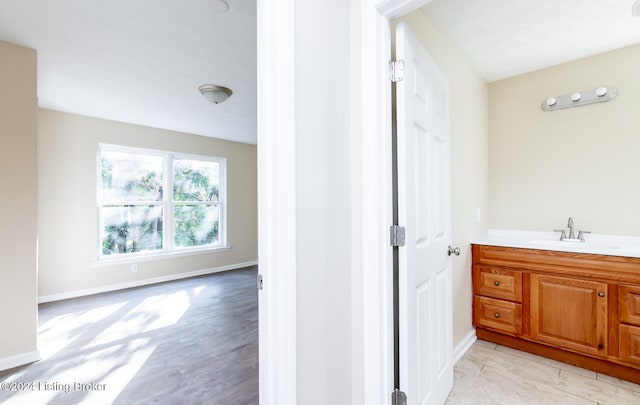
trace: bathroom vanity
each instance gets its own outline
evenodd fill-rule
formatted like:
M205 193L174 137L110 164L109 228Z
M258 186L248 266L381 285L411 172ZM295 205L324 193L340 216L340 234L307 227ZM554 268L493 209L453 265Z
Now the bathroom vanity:
M634 382L640 384L640 257L604 254L610 246L595 247L600 253L593 253L581 246L567 250L561 245L520 243L495 243L485 242L472 244L473 300L473 321L478 338L550 358Z

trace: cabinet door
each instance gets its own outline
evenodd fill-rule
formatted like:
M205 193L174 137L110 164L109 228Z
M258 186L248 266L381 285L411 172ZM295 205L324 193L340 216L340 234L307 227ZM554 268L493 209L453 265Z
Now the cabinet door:
M559 347L595 355L606 356L607 336L607 284L605 283L568 278L531 274L530 316L531 330L531 337L537 340L555 345Z
M619 288L619 304L620 320L623 322L633 324L640 327L640 286L635 286L621 285Z
M640 365L640 327L635 327L627 325L620 325L620 359L623 361Z

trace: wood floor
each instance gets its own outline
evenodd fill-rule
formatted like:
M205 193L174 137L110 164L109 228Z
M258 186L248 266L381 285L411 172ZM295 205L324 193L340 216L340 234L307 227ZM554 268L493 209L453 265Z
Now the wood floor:
M257 268L251 268L39 305L39 348L42 360L33 364L1 372L0 403L21 405L58 404L219 404L258 405L258 320L256 278Z
M484 341L478 340L454 367L454 387L445 405L610 405L640 405L640 385L635 384L594 372Z

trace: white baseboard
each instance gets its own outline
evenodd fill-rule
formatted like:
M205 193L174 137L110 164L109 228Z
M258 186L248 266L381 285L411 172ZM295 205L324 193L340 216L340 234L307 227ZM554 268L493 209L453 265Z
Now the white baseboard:
M249 262L239 263L231 265L222 266L189 272L175 274L130 282L109 285L93 288L43 296L38 296L38 303L43 303L56 301L90 295L130 288L187 278L221 272L257 265L258 261L251 261Z
M20 366L38 361L41 359L38 351L27 352L4 358L0 358L0 371L8 370L9 369Z
M472 328L466 336L462 340L453 350L453 364L457 363L464 355L469 349L476 340L477 340L475 328Z

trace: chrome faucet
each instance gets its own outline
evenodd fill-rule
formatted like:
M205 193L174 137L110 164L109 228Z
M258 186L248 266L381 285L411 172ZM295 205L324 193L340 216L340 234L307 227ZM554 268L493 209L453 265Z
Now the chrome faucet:
M567 226L569 230L569 234L568 239L575 239L574 228L573 230L574 226L573 218L571 217L569 217Z
M591 232L589 231L578 231L577 238L574 230L574 222L572 217L569 217L567 227L569 232L568 237L564 229L560 230L554 230L554 232L561 232L559 241L576 242L585 242L584 234Z

